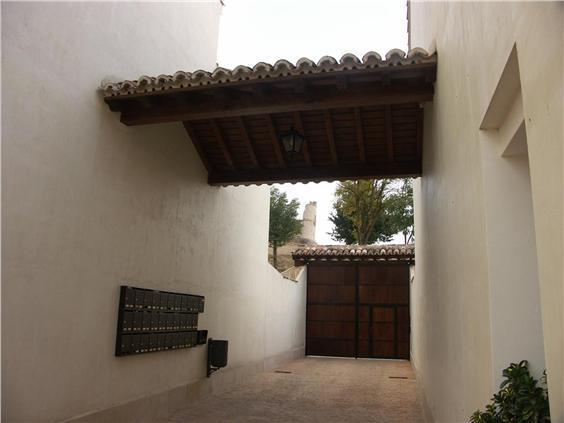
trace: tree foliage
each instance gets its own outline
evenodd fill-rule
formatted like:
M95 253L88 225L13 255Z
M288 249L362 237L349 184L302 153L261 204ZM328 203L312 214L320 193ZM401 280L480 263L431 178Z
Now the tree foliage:
M413 197L413 185L411 179L403 179L399 187L391 194L387 200L387 212L390 217L391 225L396 232L394 233L402 233L404 237L404 243L407 244L413 242L414 238L414 220Z
M334 240L344 242L348 244L371 244L377 242L389 242L397 232L404 233L404 242L409 244L413 239L413 221L412 184L410 178L397 181L389 179L380 180L350 181L339 183L335 193L335 200L330 220L334 224L334 228L330 235Z
M285 244L291 240L300 233L302 225L301 221L297 219L299 203L296 198L289 201L286 194L273 186L270 191L270 209L269 232L269 243L273 250L273 257L274 267L277 267L277 247Z

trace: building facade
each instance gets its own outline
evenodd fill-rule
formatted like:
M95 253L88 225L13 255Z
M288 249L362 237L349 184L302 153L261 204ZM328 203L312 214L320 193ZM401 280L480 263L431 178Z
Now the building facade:
M208 186L206 171L180 123L128 129L105 105L97 88L105 81L215 66L221 1L213 2L163 4L131 3L2 3L2 189L3 193L2 304L2 418L6 421L154 421L181 405L228 386L295 354L303 355L305 323L305 284L285 280L267 264L268 220L268 187L226 188ZM114 357L120 284L201 295L206 297L206 311L200 315L199 328L209 330L209 337L229 340L229 366L206 380L206 348L201 347L124 357Z
M501 370L514 361L529 360L533 374L538 377L547 369L552 421L563 421L563 263L562 237L563 233L563 149L563 30L564 8L562 3L517 2L513 3L429 2L411 1L409 7L409 43L437 52L438 58L434 103L425 105L423 175L415 182L416 274L412 289L412 361L423 389L429 420L441 422L466 421L475 409L482 408L499 386Z
M415 181L416 275L409 283L411 329L410 354L422 391L428 421L466 421L475 409L483 407L499 384L501 368L527 358L536 377L547 369L553 422L564 420L563 209L563 7L561 3L409 2L409 44L435 51L389 52L385 60L371 52L360 60L350 55L299 64L315 79L334 72L374 73L370 95L340 83L322 105L297 104L294 116L324 108L331 126L331 111L344 93L359 113L346 112L348 121L356 123L362 141L364 123L386 117L390 129L396 118L410 117L410 141L404 151L381 150L385 157L409 159L404 167L377 174L380 165L343 168L337 176L313 154L308 171L295 167L249 175L244 172L207 172L203 159L215 159L218 171L222 166L221 152L199 153L179 121L139 127L122 125L96 89L103 83L177 71L215 68L221 1L167 4L129 3L2 3L2 189L3 193L2 304L2 417L7 421L156 421L186 403L230 386L285 359L304 355L306 308L305 270L297 273L297 283L281 277L265 260L268 237L268 187L220 187L211 185L405 174L423 175ZM229 340L229 366L206 380L206 350L202 347L128 357L114 357L120 285L205 295L207 305L198 325L214 338ZM338 164L338 154L348 155L349 132L334 132L326 158ZM138 100L128 112L125 93L125 117L134 126L136 117L148 117L161 103ZM242 72L276 85L276 68L263 65ZM311 241L315 228L315 205L307 205L303 238ZM417 90L389 105L394 90L407 78ZM296 83L292 90L320 96L321 89ZM210 129L202 126L193 141L206 140ZM267 159L285 163L281 152ZM168 102L180 93L165 91ZM281 128L281 120L265 119ZM378 83L388 95L383 101ZM207 96L220 103L222 96Z

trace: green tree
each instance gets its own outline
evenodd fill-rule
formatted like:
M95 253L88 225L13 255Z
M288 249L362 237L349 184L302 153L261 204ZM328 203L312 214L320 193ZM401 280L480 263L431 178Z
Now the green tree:
M269 243L273 250L273 263L275 268L277 268L277 248L287 243L300 233L302 224L297 218L299 203L296 198L288 201L286 193L282 192L273 186L270 191L270 210L269 233Z
M411 180L407 179L396 181L389 179L380 180L350 181L339 183L335 193L335 200L330 218L334 226L333 230L330 234L334 240L344 242L348 244L371 244L377 242L389 242L397 232L404 233L405 244L413 240L413 220L412 187Z
M389 217L389 221L394 230L403 234L404 238L404 243L407 244L414 242L414 219L413 196L413 187L411 179L403 179L400 186L392 193L386 201L386 212Z

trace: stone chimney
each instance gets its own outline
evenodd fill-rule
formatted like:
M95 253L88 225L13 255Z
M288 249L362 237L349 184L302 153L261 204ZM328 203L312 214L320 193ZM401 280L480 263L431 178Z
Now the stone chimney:
M311 241L315 243L315 238L316 216L316 210L317 206L316 202L309 202L305 207L303 215L302 228L300 238Z

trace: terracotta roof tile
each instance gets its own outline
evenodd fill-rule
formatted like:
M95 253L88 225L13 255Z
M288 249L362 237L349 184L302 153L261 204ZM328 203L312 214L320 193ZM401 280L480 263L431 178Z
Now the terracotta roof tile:
M324 245L296 249L292 254L293 259L297 262L326 261L415 261L415 249L413 244L405 245Z
M172 75L160 75L156 77L142 76L137 79L104 84L101 89L105 97L113 97L147 93L156 91L179 90L196 87L230 83L248 80L269 79L273 78L365 69L436 62L436 55L431 55L421 48L413 48L407 53L399 49L389 50L384 59L377 53L372 51L367 53L360 59L351 53L344 54L339 61L330 56L324 56L316 63L306 58L299 59L295 65L286 60L279 60L272 65L261 61L252 67L238 66L232 70L220 67L211 72L200 70L193 72L178 71Z

